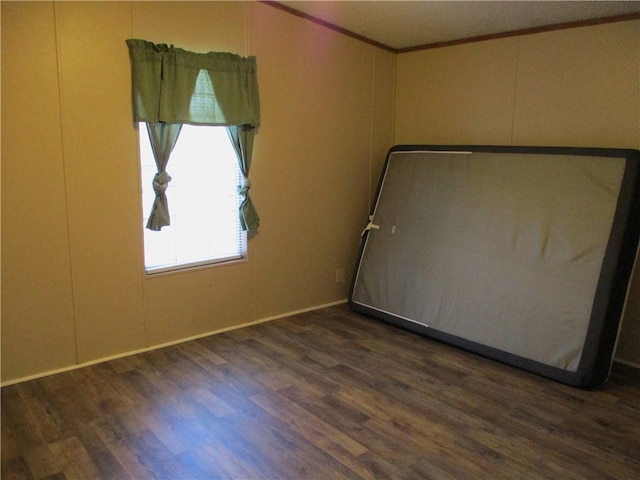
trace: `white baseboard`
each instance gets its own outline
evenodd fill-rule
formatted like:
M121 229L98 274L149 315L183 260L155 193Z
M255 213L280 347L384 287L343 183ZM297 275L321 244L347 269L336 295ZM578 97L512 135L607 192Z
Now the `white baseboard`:
M4 382L0 382L0 387L8 386L48 376L66 372L97 364L159 349L230 331L270 321L288 317L303 313L346 303L346 299L329 303L272 316L234 326L212 331L173 341L147 347L110 356L61 368L14 379Z
M639 364L622 359L618 358L614 358L614 362L615 362L632 367L638 369L640 369L640 364Z

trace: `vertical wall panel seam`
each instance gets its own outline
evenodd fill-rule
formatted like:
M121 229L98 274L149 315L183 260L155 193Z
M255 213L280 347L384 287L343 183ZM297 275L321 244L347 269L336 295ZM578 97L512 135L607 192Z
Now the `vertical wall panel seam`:
M250 260L250 248L252 235L246 231L246 262L247 266L246 281L247 285L246 294L248 298L246 310L248 317L247 321L254 321L256 315L254 301L254 285L256 285L255 276L255 268L253 264ZM251 42L251 22L252 8L255 8L253 3L245 2L244 6L245 18L244 29L245 27L245 56L249 56L254 54ZM258 66L258 90L260 87L260 59L256 58ZM259 138L260 127L257 128L256 135ZM255 164L255 156L252 160L252 165ZM254 145L254 154L255 152L255 143Z
M54 25L54 31L56 47L56 67L58 95L60 142L62 165L62 171L64 186L64 196L66 221L67 241L69 260L69 276L71 287L71 299L74 341L75 349L75 363L79 364L78 325L77 327L76 295L73 268L73 253L71 235L69 206L67 172L67 167L65 159L64 113L63 112L64 103L63 98L63 78L62 55L62 40L59 25L58 7L55 1L52 2Z
M516 116L517 90L518 90L518 73L519 69L520 49L520 37L515 37L516 45L516 53L514 61L514 72L513 95L511 115L511 124L510 141L510 145L514 145L514 139Z
M0 209L0 265L2 265L2 247L1 249L2 239L1 231L2 229L2 220L1 207ZM0 167L0 201L2 197L1 192L2 188L1 173L2 169ZM2 298L2 287L1 282L2 276L0 273L0 299ZM0 301L0 324L1 326L2 308L2 304L1 299ZM2 10L0 7L0 29L1 31L2 19ZM2 130L2 119L1 121L2 116L0 114L0 133ZM0 82L0 99L2 98L1 91L1 79ZM0 134L0 153L1 151L1 143L2 143ZM1 45L1 39L0 42Z
M373 178L373 167L375 148L374 136L376 131L375 127L376 119L376 70L377 50L372 47L372 73L371 96L371 114L370 129L369 150L368 169L367 208L368 210L372 202L372 194L371 194ZM369 212L367 209L367 215Z
M397 144L397 123L396 121L398 116L397 113L398 83L399 70L398 65L399 56L402 54L396 52L394 55L394 70L392 92L393 97L392 100L392 146Z
M142 268L139 272L141 288L142 302L143 341L145 348L150 346L148 330L147 311L146 277L145 262L144 232L140 232L142 222L140 216L139 229L139 240L140 238L139 253L143 263L138 267ZM135 155L137 162L137 184L139 215L143 215L142 208L142 188L141 181L142 175L141 170L140 147L140 143L138 131L139 128L132 119L132 127L135 131ZM135 34L135 17L134 13L135 9L135 2L130 0L130 38L138 38Z
M397 77L398 71L397 62L399 57L399 53L393 53L393 81L391 94L392 96L391 103L392 101L391 116L391 131L392 145L391 146L395 145L395 135L397 112L396 107L397 95L397 91L396 87L397 83Z
M244 56L249 56L250 54L250 8L248 3L244 3L243 8L244 6L244 21L245 19L244 26L245 31L244 40L245 43L244 48Z

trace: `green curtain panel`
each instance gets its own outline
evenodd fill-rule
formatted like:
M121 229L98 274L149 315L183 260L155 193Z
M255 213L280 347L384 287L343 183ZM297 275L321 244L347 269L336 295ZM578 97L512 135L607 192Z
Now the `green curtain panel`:
M251 231L256 229L259 225L259 217L249 196L249 191L251 184L248 177L250 167L255 129L247 125L243 126L233 126L226 128L237 156L240 168L243 176L241 184L237 189L242 198L240 206L240 219L243 230Z
M258 228L259 218L249 196L249 170L255 130L260 124L260 110L256 60L254 56L244 57L230 53L196 53L164 44L158 44L138 39L127 39L132 76L132 100L134 121L150 124L149 132L154 150L158 172L154 178L154 188L156 198L147 228L158 230L170 223L165 192L171 177L165 172L170 153L179 133L179 126L168 150L168 136L164 140L157 135L169 135L169 128L160 125L180 126L184 124L228 127L243 176L242 184L238 188L242 198L239 215L243 229L250 231Z
M166 171L166 167L171 153L176 143L183 124L153 123L146 123L157 171L152 182L155 197L151 213L150 213L146 227L151 230L158 231L164 226L170 225L170 217L168 209L168 204L165 192L172 177Z

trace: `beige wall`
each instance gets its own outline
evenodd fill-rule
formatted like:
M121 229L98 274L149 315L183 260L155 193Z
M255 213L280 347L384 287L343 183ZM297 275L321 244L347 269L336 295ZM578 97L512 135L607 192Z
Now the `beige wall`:
M363 226L387 149L394 143L452 143L553 144L640 148L640 22L635 21L396 55L359 42L263 4L237 2L13 2L2 2L2 381L7 382L345 299L349 284L335 284L336 268L352 271ZM149 277L144 276L136 131L131 123L128 55L124 40L133 36L199 51L217 50L257 56L263 120L254 151L252 195L263 221L259 233L249 241L249 261L211 268ZM640 365L640 282L636 274L618 355Z
M397 59L395 127L394 143L455 144L477 144L640 148L640 21L628 21L618 23L556 31L402 54ZM640 365L640 271L633 278L617 351L617 359Z
M75 328L64 166L63 162L56 38L52 4L18 4L2 3L1 81L2 85L2 296L2 359L3 377L8 379L74 363L76 359Z
M249 2L2 2L2 381L7 382L291 312L345 300L349 283L336 283L336 268L344 268L351 275L369 206L370 173L377 158L391 146L394 55L265 5ZM131 123L129 62L125 39L135 37L201 51L228 51L257 56L263 123L256 140L252 170L252 195L263 221L259 233L250 240L247 262L151 277L144 275L136 131Z

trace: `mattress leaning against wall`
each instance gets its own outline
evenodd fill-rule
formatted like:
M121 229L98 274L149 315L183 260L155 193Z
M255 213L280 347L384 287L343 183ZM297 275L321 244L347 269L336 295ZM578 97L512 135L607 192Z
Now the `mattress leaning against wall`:
M597 148L399 145L389 151L368 225L365 229L348 301L354 310L523 369L576 387L592 387L605 383L610 371L618 330L640 234L640 151Z

